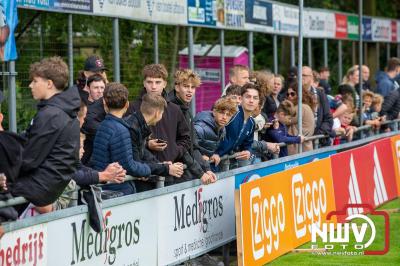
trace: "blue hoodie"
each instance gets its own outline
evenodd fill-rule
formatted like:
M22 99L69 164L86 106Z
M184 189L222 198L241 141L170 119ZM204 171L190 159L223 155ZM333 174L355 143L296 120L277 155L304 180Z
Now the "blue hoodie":
M248 150L248 151L252 152L251 147L254 137L255 123L253 118L249 117L245 125L244 124L244 113L243 109L240 105L238 112L232 117L230 121L225 127L226 131L226 135L224 139L220 143L216 153L220 156L231 153L232 152Z
M380 71L376 74L377 90L376 88L377 93L378 93L385 97L386 96L393 90L395 86L394 84L394 80L390 78L386 72Z

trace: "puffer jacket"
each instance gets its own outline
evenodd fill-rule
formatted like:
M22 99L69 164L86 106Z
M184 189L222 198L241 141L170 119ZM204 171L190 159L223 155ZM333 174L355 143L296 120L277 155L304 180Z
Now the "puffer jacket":
M251 148L253 141L254 137L255 123L253 118L249 117L245 125L244 124L244 113L243 108L239 105L239 111L232 117L230 121L226 126L226 135L220 143L218 149L217 147L216 153L220 156L234 152L242 151L247 150L252 152Z
M101 171L105 169L109 163L118 162L127 172L127 174L140 177L149 176L151 172L149 166L140 162L134 160L132 150L131 137L129 131L129 125L121 118L116 117L111 114L107 114L104 121L100 125L97 131L94 141L93 153L91 161L95 170Z
M197 114L194 119L195 137L197 140L200 152L204 155L208 156L212 156L218 148L220 141L224 138L225 134L225 127L218 131L212 111L204 111Z
M70 177L76 170L79 160L80 133L79 124L77 117L77 113L80 107L80 97L76 87L72 87L62 92L56 94L49 99L40 101L38 105L38 111L26 132L27 143L24 148L20 177L11 189L11 193L15 196L22 196L37 206L44 206L53 203L61 194L70 181Z
M399 90L395 90L391 92L384 98L384 100L380 114L382 116L386 116L386 119L389 120L397 119L399 115L400 109L400 92Z

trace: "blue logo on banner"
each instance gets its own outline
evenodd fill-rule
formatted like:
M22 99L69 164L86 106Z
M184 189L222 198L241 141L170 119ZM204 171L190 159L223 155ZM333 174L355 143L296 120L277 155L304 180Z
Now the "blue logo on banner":
M215 26L216 24L216 11L215 0L188 0L188 23L191 24L199 24Z
M14 33L16 27L18 23L17 8L17 4L16 0L1 0L0 3L0 57L2 61L8 61L17 59L17 55L15 38Z
M363 40L372 40L372 33L371 18L363 18L363 25L362 30L363 36Z
M273 27L272 8L272 3L256 0L248 0L250 1L246 1L246 10L245 17L246 23L249 23L261 25Z
M235 176L235 189L239 189L240 185L249 181L267 176L268 175L280 172L286 170L308 163L312 162L316 160L326 158L336 153L335 151L329 151L331 152L326 152L312 155L301 158L295 159L289 161L259 169L250 171L236 175Z

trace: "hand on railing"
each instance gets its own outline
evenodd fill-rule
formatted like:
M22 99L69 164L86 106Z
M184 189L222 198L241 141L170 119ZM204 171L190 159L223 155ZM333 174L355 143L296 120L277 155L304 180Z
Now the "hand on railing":
M102 183L106 183L104 182L111 183L120 183L124 182L124 179L126 175L126 172L119 163L111 163L113 164L109 164L105 170L101 172L99 172L99 182Z
M169 175L179 178L182 176L184 171L183 164L178 162L177 163L173 163L169 162L168 164L169 170Z

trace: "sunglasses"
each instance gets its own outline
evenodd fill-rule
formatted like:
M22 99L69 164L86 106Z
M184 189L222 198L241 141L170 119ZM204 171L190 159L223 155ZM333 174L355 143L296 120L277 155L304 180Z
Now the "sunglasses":
M287 97L295 97L296 95L296 93L294 92L288 92L287 95Z

